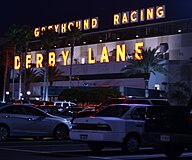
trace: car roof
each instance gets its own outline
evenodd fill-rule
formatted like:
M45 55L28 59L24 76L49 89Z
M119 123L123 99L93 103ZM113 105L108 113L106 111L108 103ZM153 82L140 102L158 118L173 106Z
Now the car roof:
M123 103L125 104L112 104L108 105L109 107L112 106L127 106L131 107L142 106L140 107L145 106L152 106L149 104L129 104Z

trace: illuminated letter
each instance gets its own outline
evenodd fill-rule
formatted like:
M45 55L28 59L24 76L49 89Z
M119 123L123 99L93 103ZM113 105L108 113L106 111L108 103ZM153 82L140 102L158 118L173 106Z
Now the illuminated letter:
M36 54L36 68L41 68L42 66L43 59L43 55L41 54Z
M26 68L31 68L32 59L32 55L26 55Z
M53 26L48 26L48 30L52 30L53 28Z
M71 26L74 26L75 24L75 22L69 22L68 25L68 30L71 31Z
M49 66L54 66L55 64L55 57L56 57L54 52L49 52Z
M34 33L35 38L36 37L39 37L40 33L40 28L35 28Z
M89 64L93 64L97 62L96 61L94 58L92 60L93 53L92 48L89 48L88 51L88 62Z
M122 15L122 24L126 24L129 23L129 17L128 19L129 15L129 12L123 12Z
M137 42L135 45L135 60L141 60L143 58L141 54L141 47L145 46L144 45L144 42ZM139 56L139 54L140 54L140 55Z
M57 25L54 25L54 29L56 33L59 33L59 24L55 24Z
M120 61L120 59L123 61L125 61L126 49L126 47L124 43L122 46L122 49L120 45L117 45L116 48L116 61Z
M130 17L131 23L138 22L138 10L134 10L136 11L131 11Z
M119 12L118 14L114 14L114 25L120 25L122 23L120 22L121 14Z
M162 6L157 6L156 9L156 19L165 18L165 6L164 5Z
M61 25L61 33L66 33L66 29L67 25L68 24L64 23L62 24Z
M41 31L45 31L46 29L46 27L41 27Z
M94 29L98 28L98 17L96 17L92 19L91 28Z
M144 16L145 18L145 9L141 9L140 12L140 21L144 21L145 20Z
M103 47L102 53L100 61L101 63L104 62L109 62L108 51L107 47Z
M154 18L154 8L152 7L153 8L148 8L147 11L147 20L153 20Z
M64 63L64 66L68 65L67 64L67 60L69 55L69 51L67 49L66 54L63 50L62 53L62 55Z
M89 30L90 28L90 19L85 19L84 22L84 30Z
M82 20L78 20L77 22L76 20L76 26L81 32L82 28Z
M14 69L16 70L20 69L20 57L19 56L15 56L14 61Z

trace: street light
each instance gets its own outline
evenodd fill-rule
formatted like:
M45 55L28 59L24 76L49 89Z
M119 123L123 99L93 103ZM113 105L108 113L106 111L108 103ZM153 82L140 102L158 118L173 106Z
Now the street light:
M27 94L28 96L31 95L31 91L27 91Z
M8 91L6 91L6 95L9 95L11 93Z

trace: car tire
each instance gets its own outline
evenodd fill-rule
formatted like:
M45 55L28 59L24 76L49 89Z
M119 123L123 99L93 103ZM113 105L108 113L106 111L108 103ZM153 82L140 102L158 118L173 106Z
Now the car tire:
M88 147L91 151L96 152L101 152L103 150L104 146L102 144L96 143L88 143Z
M138 151L140 147L141 141L139 137L135 135L130 135L126 137L123 144L122 149L122 150L127 152L130 153L134 153Z
M181 156L181 155L184 151L184 147L172 145L166 145L168 146L163 146L162 149L164 154L170 159L176 159Z
M9 131L8 127L4 125L0 125L0 141L2 141L6 140L9 136Z
M69 138L69 130L67 126L61 125L59 125L55 128L54 133L54 138L57 140L65 140Z

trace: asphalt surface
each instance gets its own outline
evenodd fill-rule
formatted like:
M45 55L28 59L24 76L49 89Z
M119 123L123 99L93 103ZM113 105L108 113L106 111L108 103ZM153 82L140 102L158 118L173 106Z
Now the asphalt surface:
M87 144L78 142L70 141L72 140L62 141L55 141L50 139L42 141L35 141L28 139L20 139L14 140L13 139L5 142L0 142L0 160L56 160L110 160L167 160L166 156L163 154L153 150L152 148L141 148L141 149L138 153L132 154L128 154L123 152L118 148L105 148L102 152L98 153L93 152L88 149ZM183 160L191 160L192 158L192 153L190 152L186 152L178 159Z

